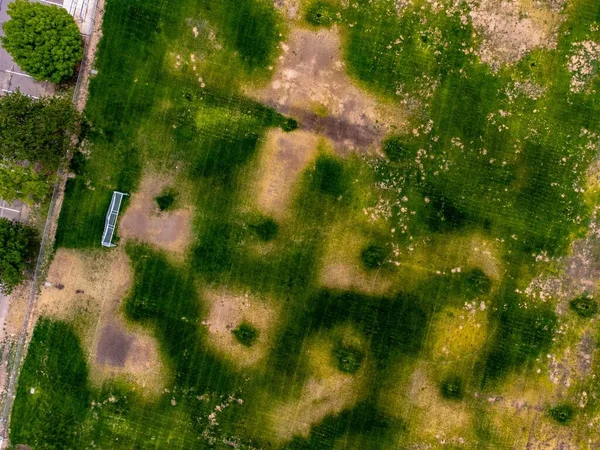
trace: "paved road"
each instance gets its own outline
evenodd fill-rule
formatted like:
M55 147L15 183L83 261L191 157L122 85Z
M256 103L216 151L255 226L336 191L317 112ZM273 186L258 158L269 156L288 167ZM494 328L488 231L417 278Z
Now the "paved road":
M29 207L25 204L19 201L10 204L5 201L0 199L0 218L4 218L15 221L25 222L27 219L29 211Z

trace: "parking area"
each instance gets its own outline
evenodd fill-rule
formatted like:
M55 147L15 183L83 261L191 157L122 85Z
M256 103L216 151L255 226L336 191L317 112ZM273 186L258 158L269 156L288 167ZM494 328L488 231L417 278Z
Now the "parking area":
M3 200L0 200L0 218L8 219L13 221L24 222L26 221L29 214L29 206L19 201L9 203Z

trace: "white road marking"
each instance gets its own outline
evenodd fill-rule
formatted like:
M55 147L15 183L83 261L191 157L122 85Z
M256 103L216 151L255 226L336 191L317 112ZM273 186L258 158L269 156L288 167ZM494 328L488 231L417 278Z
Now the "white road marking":
M23 76L29 78L33 78L33 77L27 74L10 70L5 70L6 73L8 73Z
M0 209L6 210L8 211L20 213L22 211L20 210L14 209L2 206L0 206Z

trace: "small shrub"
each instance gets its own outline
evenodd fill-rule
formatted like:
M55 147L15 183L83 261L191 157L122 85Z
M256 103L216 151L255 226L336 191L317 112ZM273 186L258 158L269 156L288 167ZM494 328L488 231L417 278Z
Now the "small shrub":
M86 156L82 152L78 151L74 153L70 162L70 169L74 174L79 175L83 174L85 168L86 162Z
M278 225L272 218L267 218L255 224L250 225L250 228L255 232L259 239L265 242L272 241L270 240L274 239L278 232Z
M449 399L460 399L464 396L463 387L463 382L461 377L455 375L451 375L445 379L441 387L441 394L444 398Z
M590 318L594 316L598 313L598 303L593 299L586 296L581 296L570 301L570 307L575 313L581 317L586 318Z
M376 244L371 244L362 250L360 257L363 264L367 269L374 269L380 267L385 261L386 253L385 249L381 246Z
M573 407L567 404L561 404L549 409L548 414L552 419L561 424L566 425L573 419L574 411Z
M295 130L298 129L299 125L297 121L295 119L291 118L286 118L282 123L280 126L283 131L286 132L290 132Z
M357 372L360 368L364 356L361 350L351 346L347 346L340 343L334 350L334 355L337 361L337 366L340 371L347 373L353 373Z
M247 347L251 347L256 341L259 335L259 330L251 325L244 322L232 331L238 342Z
M414 145L407 142L402 138L398 136L390 136L383 141L383 152L390 161L395 162L406 161L415 157L416 155L416 149Z
M326 1L318 0L310 4L306 11L305 20L310 24L314 26L332 26L337 20L337 10L335 6Z
M158 196L154 198L161 212L162 211L167 211L173 209L177 195L175 192L170 189L166 189Z

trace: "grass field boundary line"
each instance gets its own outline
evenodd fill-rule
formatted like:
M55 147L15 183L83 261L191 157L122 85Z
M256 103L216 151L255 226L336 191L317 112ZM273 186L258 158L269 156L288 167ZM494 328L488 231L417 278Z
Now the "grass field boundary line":
M9 433L10 416L15 397L15 392L18 380L19 373L24 356L30 323L32 318L39 287L39 279L48 249L52 246L59 214L55 210L57 204L61 205L68 171L59 167L57 174L40 244L40 250L37 257L35 270L32 279L25 314L18 339L12 366L8 368L9 376L5 399L0 416L0 449L6 448L9 443ZM81 93L81 85L84 79L84 72L90 72L95 55L88 53L88 47L96 32L95 23L100 1L96 0L91 20L91 27L92 33L84 42L83 52L84 56L77 79L72 99L73 104L77 108ZM85 94L83 105L88 98ZM53 230L54 233L50 239L50 235Z

